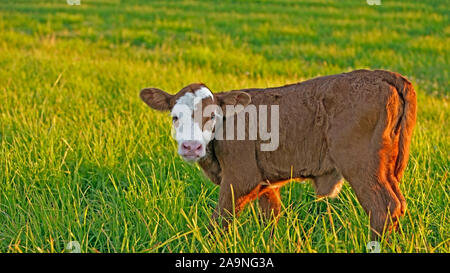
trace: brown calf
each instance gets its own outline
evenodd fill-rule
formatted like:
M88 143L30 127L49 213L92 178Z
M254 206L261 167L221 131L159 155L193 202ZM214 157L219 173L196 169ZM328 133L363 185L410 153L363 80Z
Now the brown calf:
M408 160L409 146L416 117L416 96L412 84L399 74L381 70L358 70L352 72L316 78L304 82L274 88L238 90L213 94L204 84L191 84L173 96L154 87L141 90L141 98L152 108L164 111L171 111L179 153L184 159L197 162L212 181L220 186L219 201L214 216L225 215L232 210L235 197L237 209L242 209L249 201L258 198L265 214L279 214L281 205L279 187L292 177L300 179L311 179L318 196L337 196L344 178L349 182L364 210L369 214L373 235L382 234L386 223L391 228L404 213L406 206L405 200L399 189L399 183ZM279 145L277 149L263 152L260 147L268 140L257 139L231 140L217 138L217 128L221 124L235 114L227 112L227 105L258 105L279 106ZM195 112L210 105L220 107L222 114L214 112L195 119ZM192 137L186 136L180 128L192 128ZM271 181L271 185L262 185L261 181ZM247 125L246 136L250 133Z

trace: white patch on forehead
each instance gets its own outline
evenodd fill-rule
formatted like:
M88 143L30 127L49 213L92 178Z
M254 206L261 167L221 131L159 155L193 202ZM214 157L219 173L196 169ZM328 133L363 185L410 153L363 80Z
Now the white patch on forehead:
M177 100L175 106L174 104L174 108L178 105L186 105L189 109L193 109L194 107L194 103L195 95L192 93L189 92L185 94Z
M174 108L178 105L185 105L190 109L192 109L192 111L196 109L198 103L202 100L209 97L214 100L214 97L212 93L208 88L203 86L199 89L194 92L195 93L189 92L186 93L177 100L175 106L174 104Z
M212 131L208 130L203 131L200 124L194 121L193 114L197 107L202 107L202 100L208 98L214 99L212 92L206 87L203 86L194 92L187 92L177 100L172 110L171 115L177 117L177 128L174 128L174 137L179 144L179 153L182 142L185 141L190 141L194 140L200 142L203 146L203 150L213 137Z

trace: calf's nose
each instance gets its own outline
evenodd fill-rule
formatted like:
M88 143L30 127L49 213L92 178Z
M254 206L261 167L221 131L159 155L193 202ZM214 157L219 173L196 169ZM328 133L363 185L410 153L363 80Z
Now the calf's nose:
M200 151L202 148L202 144L198 141L186 141L181 144L183 152L193 152Z

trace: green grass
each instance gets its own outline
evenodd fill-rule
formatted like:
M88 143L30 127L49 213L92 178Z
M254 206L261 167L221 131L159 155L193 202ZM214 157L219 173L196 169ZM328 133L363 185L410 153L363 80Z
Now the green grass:
M363 1L148 1L97 1L81 0L81 6L70 6L62 1L0 1L0 252L64 252L68 241L79 241L84 252L365 252L369 236L368 219L348 184L336 200L317 200L309 183L287 185L282 192L284 207L278 226L259 224L256 204L246 209L226 233L218 229L209 237L207 230L210 215L218 199L218 188L205 178L198 167L184 162L177 156L175 142L170 138L169 116L150 110L137 96L142 87L155 86L173 92L192 82L203 82L216 91L254 87L267 87L292 83L318 76L365 68L395 70L405 75L413 82L418 94L418 120L412 145L411 158L401 186L408 203L407 213L400 221L400 230L381 243L382 252L450 252L449 180L450 120L449 99L449 7L446 1L382 1L382 6L369 6Z

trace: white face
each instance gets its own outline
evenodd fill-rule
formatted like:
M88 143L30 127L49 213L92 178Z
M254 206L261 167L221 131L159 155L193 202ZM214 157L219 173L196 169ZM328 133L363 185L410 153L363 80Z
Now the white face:
M202 124L203 117L210 117L212 113L216 113L214 109L210 107L205 107L208 109L202 109L202 100L205 99L210 98L214 101L214 97L209 89L205 87L201 87L201 88L192 93L188 92L178 99L172 109L171 113L173 120L173 136L178 143L178 152L186 161L195 161L206 155L206 146L214 137L213 130L216 120L214 117L207 122L207 124Z

